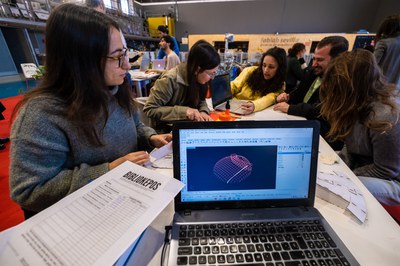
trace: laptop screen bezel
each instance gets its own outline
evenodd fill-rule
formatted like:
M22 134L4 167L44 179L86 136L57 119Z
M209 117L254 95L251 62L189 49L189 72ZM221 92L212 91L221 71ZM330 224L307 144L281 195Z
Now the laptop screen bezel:
M175 198L175 211L197 210L220 209L260 208L281 207L287 207L298 206L311 207L314 205L316 184L316 180L318 160L319 134L319 122L315 120L301 120L279 121L240 121L218 122L178 122L174 124L173 131L173 155L174 177L179 180L181 175L180 170L180 156L179 149L180 129L187 129L228 128L313 128L311 156L310 178L308 198L296 199L262 200L232 201L214 201L192 202L181 202L181 191Z
M213 108L214 108L222 103L232 99L232 94L230 88L230 74L228 73L222 73L224 74L217 75L213 80L211 83L210 90L211 88L211 96L212 104ZM214 88L213 83L216 80L220 78L223 79L228 79L229 81L229 90L227 96L227 97L216 100L214 97L214 93L216 88Z

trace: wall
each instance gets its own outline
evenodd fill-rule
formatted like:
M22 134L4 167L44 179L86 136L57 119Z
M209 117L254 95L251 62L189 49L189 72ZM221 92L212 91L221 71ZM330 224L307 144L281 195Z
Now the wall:
M176 23L176 37L180 38L193 34L223 34L227 32L238 34L253 34L286 33L346 33L354 32L360 29L366 29L374 33L383 17L396 13L400 13L400 0L277 0L254 0L256 1L234 2L201 3L193 4L178 4L178 19ZM144 6L145 14L169 14L174 9L172 5Z
M327 36L331 35L333 34L264 34L239 34L234 36L235 41L245 41L249 42L248 51L250 53L264 52L270 48L277 46L283 48L287 51L294 43L299 42L305 44L307 53L309 53L311 46L313 41L318 41ZM224 41L225 35L223 34L211 34L209 35L190 35L188 39L189 49L197 40L203 39L213 44L216 41ZM352 50L355 39L358 34L334 34L336 35L340 35L346 38L349 42L349 50Z

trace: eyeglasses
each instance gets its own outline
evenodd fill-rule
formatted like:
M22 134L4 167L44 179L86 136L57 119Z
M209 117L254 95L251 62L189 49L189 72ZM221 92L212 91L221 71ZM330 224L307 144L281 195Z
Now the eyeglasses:
M211 74L205 71L204 72L211 78L209 79L214 79L217 73L218 72L214 72Z
M128 52L127 48L123 48L122 50L122 54L121 55L117 57L113 57L107 56L107 58L118 61L118 67L121 68L127 57Z

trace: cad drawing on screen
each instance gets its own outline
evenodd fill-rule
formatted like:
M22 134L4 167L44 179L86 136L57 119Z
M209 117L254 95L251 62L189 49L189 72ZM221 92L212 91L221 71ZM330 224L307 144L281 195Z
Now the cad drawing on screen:
M224 157L215 163L213 170L214 174L223 182L227 184L232 183L239 183L243 181L248 177L249 177L252 171L252 163L245 157L240 155L234 154L230 154L232 155Z

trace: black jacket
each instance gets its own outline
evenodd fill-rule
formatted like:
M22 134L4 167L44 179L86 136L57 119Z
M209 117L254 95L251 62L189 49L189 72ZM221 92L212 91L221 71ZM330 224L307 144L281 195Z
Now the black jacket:
M288 114L293 115L304 117L309 120L318 120L320 123L320 134L324 139L329 130L330 126L328 122L320 116L320 105L319 88L315 91L307 103L303 103L304 98L307 92L317 77L311 69L307 71L305 75L303 80L299 83L298 89L290 93L290 96ZM331 142L326 139L326 140L334 150L340 150L344 144L341 142Z

